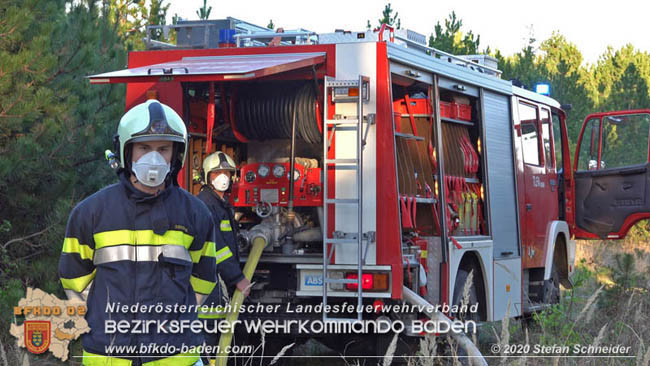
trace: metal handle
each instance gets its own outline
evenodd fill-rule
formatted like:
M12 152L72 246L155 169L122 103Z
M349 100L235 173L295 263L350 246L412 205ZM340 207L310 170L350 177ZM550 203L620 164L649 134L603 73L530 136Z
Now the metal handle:
M147 75L151 75L153 70L160 70L162 71L164 75L172 75L174 70L182 70L186 73L184 74L189 74L189 71L187 67L174 67L166 68L162 67L164 68L149 68L147 71Z

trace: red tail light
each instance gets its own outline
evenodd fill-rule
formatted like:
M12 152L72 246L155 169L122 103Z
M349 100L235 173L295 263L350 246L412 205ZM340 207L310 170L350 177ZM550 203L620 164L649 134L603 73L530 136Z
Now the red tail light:
M361 279L362 290L367 291L388 291L388 283L389 281L388 274L384 273L363 273ZM358 291L358 283L347 283L346 286L346 290L353 291ZM346 273L345 278L347 279L358 280L358 273Z
M369 290L373 288L373 275L371 274L362 274L362 289L365 290ZM347 290L357 290L358 288L358 284L356 283L347 283L346 286ZM358 274L354 273L350 273L346 274L346 279L352 279L357 280L358 278Z

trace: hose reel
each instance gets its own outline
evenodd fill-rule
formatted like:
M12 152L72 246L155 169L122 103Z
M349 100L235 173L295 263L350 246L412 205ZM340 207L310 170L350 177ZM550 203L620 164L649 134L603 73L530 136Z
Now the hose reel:
M235 124L238 131L248 139L261 141L271 139L287 139L291 138L293 112L296 111L296 137L313 144L321 142L321 134L318 123L317 108L317 97L313 82L277 83L251 84L244 88L240 88L237 95L235 106Z

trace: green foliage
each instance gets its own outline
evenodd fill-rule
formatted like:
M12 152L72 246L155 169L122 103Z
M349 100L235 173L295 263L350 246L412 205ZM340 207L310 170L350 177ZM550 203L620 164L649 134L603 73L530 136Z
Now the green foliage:
M203 6L196 11L197 16L202 20L206 20L209 19L209 18L212 8L211 6L207 6L207 0L203 0Z
M535 84L543 82L550 83L553 98L564 104L571 104L572 108L567 114L567 127L571 152L575 151L575 144L584 119L590 113L601 111L647 108L650 104L649 84L650 78L650 55L637 51L630 44L617 51L608 48L595 65L584 65L582 56L577 46L555 31L551 37L540 44L539 48L535 47L536 39L530 35L528 43L521 51L506 58L497 50L495 55L499 63L499 69L503 71L502 78L519 81L526 89L532 90ZM611 134L606 142L611 147L628 143L625 138L618 138L615 134Z
M465 34L461 31L462 25L462 20L458 18L453 10L445 22L444 30L439 21L435 26L434 33L429 38L429 46L439 50L459 55L464 55L477 54L479 49L480 39L479 35L475 36L471 30Z
M599 305L603 308L613 308L620 302L626 300L638 285L642 284L645 279L642 273L636 272L635 259L634 254L630 253L615 254L615 266L605 266L607 275L611 278L613 284L605 289Z
M272 30L275 29L275 26L272 19L270 19L269 24L268 22L267 28Z
M165 25L167 12L171 4L163 4L165 0L152 0L149 8L145 10L145 14L142 15L148 20L147 25ZM162 30L157 29L152 32L151 38L155 40L162 40L164 35Z
M96 6L94 1L74 2L43 0L3 1L0 7L0 14L4 14L0 25L0 55L0 212L2 223L0 233L0 282L3 295L0 301L0 329L6 329L11 312L5 310L15 305L29 285L63 296L59 281L53 274L58 263L67 216L77 201L116 179L103 160L102 151L109 147L124 105L124 86L91 86L84 76L121 68L125 63L125 47L110 21L109 8Z
M568 345L578 344L581 343L580 333L575 329L573 321L572 323L568 317L569 307L564 303L554 305L543 312L533 314L533 318L543 330L540 341L542 345L547 345L549 346L557 344L558 339L566 339Z
M394 9L392 9L391 4L387 3L382 13L382 18L378 19L379 27L383 24L387 24L388 25L393 26L397 29L401 29L401 20L398 16L398 11L393 16ZM368 26L370 24L368 20Z
M163 5L164 0L102 0L103 13L105 13L112 25L112 34L117 34L125 45L127 50L143 50L145 46L143 39L145 36L145 25L164 25L169 4ZM162 32L155 32L153 39L159 39Z

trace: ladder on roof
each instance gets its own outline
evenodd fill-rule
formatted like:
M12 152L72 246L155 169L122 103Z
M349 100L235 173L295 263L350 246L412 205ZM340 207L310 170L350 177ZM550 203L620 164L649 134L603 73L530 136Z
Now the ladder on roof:
M362 217L363 202L362 197L363 149L364 142L363 131L364 117L362 105L368 101L369 89L369 78L362 76L357 80L338 80L326 76L324 82L324 119L323 155L324 159L323 170L323 200L324 204L323 227L323 320L347 321L362 320L362 314L361 310L363 292L362 269L365 262L365 254L363 250L363 241L367 242L366 249L369 244L368 240L363 236ZM357 294L357 318L349 318L329 317L326 311L329 298L336 296L336 292L343 292L345 287L352 284L356 284ZM335 248L343 246L356 246L356 263L357 278L333 278L330 267ZM356 224L356 230L348 233L334 231L332 238L328 234L328 208L338 206L357 207ZM337 198L328 188L328 173L334 170L355 170L356 197ZM328 158L333 137L337 129L345 131L354 131L356 143L355 156L351 158ZM334 119L328 119L328 102L331 97L332 103L354 105L356 109L356 116L346 116L336 115Z

